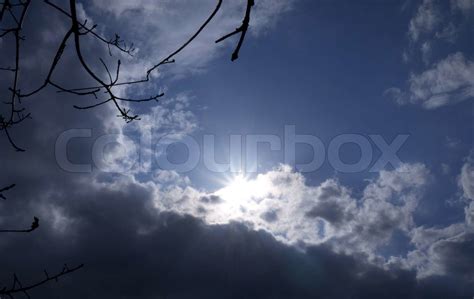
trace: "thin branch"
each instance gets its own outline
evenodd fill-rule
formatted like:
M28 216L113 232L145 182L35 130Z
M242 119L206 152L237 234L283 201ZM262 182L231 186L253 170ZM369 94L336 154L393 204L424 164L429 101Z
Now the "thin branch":
M19 94L19 97L29 97L35 94L40 92L43 89L49 84L51 84L51 78L59 62L66 47L68 39L70 38L73 32L71 27L64 36L57 50L54 58L47 75L42 85L34 90L28 93L23 94Z
M9 9L10 5L10 1L9 0L5 0L2 6L2 9L0 11L0 23L3 20L4 14L7 9Z
M34 217L34 219L29 229L13 230L9 229L5 230L0 230L0 233L29 233L39 228L39 219L36 217ZM0 198L4 200L6 200L6 198L3 194L3 193L12 189L17 185L14 184L12 184L10 185L1 189L0 190Z
M12 184L8 186L1 189L0 190L0 198L4 200L6 200L6 196L3 195L4 192L9 191L9 190L14 188L16 185L17 184Z
M238 59L240 50L242 46L247 32L249 27L250 18L251 10L254 5L254 0L247 0L247 5L245 15L243 19L242 24L241 26L237 28L232 32L223 36L215 41L217 43L221 42L232 36L237 34L240 33L240 38L236 47L231 57L231 61L234 61Z
M15 65L12 69L13 75L13 80L12 85L9 89L11 92L11 97L8 103L10 106L10 115L6 118L0 115L0 131L3 130L9 142L14 149L18 151L25 151L15 143L8 130L13 125L19 123L30 116L25 117L18 111L23 111L16 108L16 104L22 102L17 96L20 71L20 49L21 41L23 38L20 34L23 28L23 25L31 0L22 1L18 3L22 8L19 19L18 19L12 11L12 6L9 0L7 0L3 3L2 10L0 11L1 21L5 16L5 12L8 12L16 24L16 27L5 30L1 37L10 32L14 34L15 50Z
M0 131L4 130L8 141L18 151L24 151L14 141L9 131L12 126L30 117L29 113L24 114L22 109L18 109L14 106L23 99L34 95L50 85L58 89L58 92L73 94L79 96L90 95L97 99L99 91L103 91L108 97L90 105L74 105L74 107L81 110L94 108L112 102L119 112L119 116L128 122L139 119L137 115L130 115L130 110L121 107L120 102L131 102L135 103L153 101L164 95L162 93L141 99L136 99L120 97L115 94L115 87L143 83L150 81L152 72L156 70L161 66L175 62L174 57L191 44L211 22L221 8L223 0L218 0L214 9L201 25L181 46L157 63L145 71L145 77L142 79L119 82L120 66L120 60L117 61L117 66L114 78L110 69L102 58L98 58L105 70L109 83L102 79L89 65L81 50L81 37L90 35L106 45L111 56L111 47L115 48L122 52L132 55L133 44L127 45L116 33L113 39L107 39L95 32L97 25L87 26L87 20L79 21L76 10L76 1L69 0L69 11L63 8L49 0L42 1L70 19L71 27L65 34L58 48L46 77L41 85L32 91L23 94L18 87L19 77L20 42L23 38L20 33L25 15L31 0L21 0L13 4L8 0L3 3L2 10L2 19L7 12L18 25L16 28L5 28L1 36L11 32L15 35L16 53L15 58L16 62L15 67L0 69L14 72L14 77L11 89L11 99L8 103L11 107L11 113L9 118L3 118L0 114ZM81 66L92 80L96 82L98 86L77 88L68 88L53 82L53 75L62 57L64 51L71 36L73 37L75 53ZM240 39L232 55L233 61L237 59L249 26L251 9L254 5L254 0L247 0L247 7L241 26L234 31L215 41L219 42L240 33ZM23 7L18 19L10 8L14 6Z
M10 67L0 67L0 70L5 71L9 71L13 72L17 69Z
M14 274L12 286L9 288L5 287L2 289L0 289L0 298L3 296L9 296L9 298L13 298L13 295L18 294L22 294L30 298L28 291L52 281L58 281L62 277L69 274L74 272L84 267L84 265L82 264L73 268L70 268L66 265L64 265L63 269L58 273L52 276L48 276L50 275L44 270L45 278L42 280L27 286L23 286L17 276Z
M215 16L220 9L220 8L222 4L222 0L218 0L218 2L214 10L211 14L200 27L184 44L157 64L150 68L147 72L147 82L149 79L149 77L152 71L156 69L160 66L168 62L175 56L188 46L204 29L211 21Z
M116 97L112 91L111 86L107 84L95 74L86 62L82 54L80 40L79 24L78 22L76 8L76 0L71 0L69 1L71 13L72 26L71 28L73 32L75 48L77 57L79 59L80 63L84 69L89 75L93 79L103 87L110 96L111 100L119 111L121 116L128 122L132 121L138 118L138 115L132 116L129 115L127 110L121 108L116 99Z
M167 64L174 63L175 61L173 58L183 50L196 38L200 35L200 34L216 15L220 9L222 4L222 0L218 0L216 6L212 12L209 16L194 34L182 45L178 49L173 52L156 64L154 65L146 71L146 77L142 79L116 83L114 86L132 85L135 84L149 82L151 73L160 66ZM93 87L88 87L73 89L75 91L88 90L98 88L104 88L101 86L97 86Z
M34 220L29 229L17 230L0 230L0 233L30 233L39 228L39 219L36 217L34 217Z
M121 40L119 35L115 34L114 38L107 39L96 33L94 30L98 25L95 25L90 28L86 27L85 24L78 23L80 28L85 30L85 34L90 33L96 38L100 41L106 44L109 50L109 54L112 55L110 48L111 46L126 54L132 56L135 49L132 42L129 46L122 40ZM71 14L62 8L48 0L44 0L44 2L63 14L68 17L73 18Z

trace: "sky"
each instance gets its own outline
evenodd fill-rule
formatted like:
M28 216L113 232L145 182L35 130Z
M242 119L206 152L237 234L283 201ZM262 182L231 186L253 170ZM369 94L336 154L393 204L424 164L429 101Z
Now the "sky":
M59 93L51 86L22 103L33 117L10 130L16 142L27 150L18 154L3 136L0 143L1 160L0 185L17 184L0 204L0 227L28 225L34 215L40 218L40 229L28 235L4 234L0 237L1 286L16 272L25 284L43 278L43 269L60 271L63 264L85 264L83 269L31 292L32 298L471 298L474 294L474 42L474 1L468 0L347 1L343 0L256 0L251 15L250 27L237 61L230 62L238 37L217 44L213 41L240 26L247 1L227 0L198 38L175 57L175 63L160 66L149 83L119 88L120 96L141 98L164 91L159 101L124 104L141 118L126 124L112 104L79 111L72 106L94 104L95 98ZM107 37L117 33L136 48L133 58L108 49L91 38L83 37L83 54L98 73L107 78L99 57L112 66L121 58L123 80L143 77L145 70L185 42L214 9L217 1L85 0L78 3L79 18L98 25L95 31ZM57 47L68 28L67 19L40 1L34 3L25 27L21 81L21 90L32 90L42 82ZM91 81L78 64L72 45L68 45L53 78L68 87L91 86ZM13 61L7 39L0 40L0 67ZM1 94L8 92L8 76L2 73Z

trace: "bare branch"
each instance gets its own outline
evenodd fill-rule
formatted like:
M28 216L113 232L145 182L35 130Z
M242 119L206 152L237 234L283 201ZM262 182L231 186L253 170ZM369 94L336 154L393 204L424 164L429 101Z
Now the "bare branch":
M191 42L197 38L204 29L211 21L215 17L217 13L220 9L222 4L222 0L218 0L216 6L210 15L193 35L182 45L178 49L173 52L156 64L154 65L146 71L146 77L142 79L116 83L114 86L118 86L129 85L148 82L150 79L151 73L155 70L160 66L172 63L175 63L174 57L187 47ZM100 86L93 87L88 87L73 89L75 91L88 90L98 88L103 88Z
M23 25L31 0L22 1L17 4L23 8L18 19L12 11L12 5L9 0L6 0L3 4L2 9L0 12L0 20L3 20L7 11L17 26L9 29L5 29L1 37L2 37L8 33L14 33L15 49L15 65L12 69L13 75L13 80L12 85L10 88L11 94L10 101L6 104L10 105L10 113L9 117L0 116L0 130L6 131L5 132L7 139L14 149L18 151L25 151L17 145L7 130L15 124L19 123L29 117L22 115L16 107L17 104L21 103L21 100L17 97L17 93L19 81L20 65L20 49L21 41L23 38L20 33L23 28Z
M96 29L97 25L95 25L90 28L80 23L79 24L80 29L85 29L85 34L90 33L96 38L107 45L110 55L112 55L111 50L111 46L126 54L132 56L135 49L133 43L129 45L122 40L118 34L115 34L114 38L108 39L105 38L95 32L94 29ZM71 14L62 8L48 0L44 0L44 2L63 14L68 17L72 18Z
M29 298L30 298L28 292L35 288L45 284L51 281L58 281L62 277L69 274L74 272L84 267L84 265L82 264L73 268L70 268L66 265L64 265L63 269L55 275L51 276L44 270L45 278L42 280L37 282L30 285L24 286L22 284L15 273L13 276L13 282L10 288L5 287L2 289L0 289L0 298L3 296L8 296L12 299L15 294L22 294Z
M14 188L16 185L14 184L12 184L8 186L1 189L0 190L0 198L6 200L6 196L3 195L3 192L9 191L9 190Z
M234 61L238 59L240 50L244 40L249 27L250 18L251 10L254 5L254 0L247 0L247 5L245 15L241 26L237 28L232 32L222 37L215 41L217 43L221 42L232 36L237 34L240 33L240 38L231 58L231 61Z
M34 231L35 230L39 228L39 219L36 217L34 217L34 220L29 229L19 230L0 230L0 233L29 233Z

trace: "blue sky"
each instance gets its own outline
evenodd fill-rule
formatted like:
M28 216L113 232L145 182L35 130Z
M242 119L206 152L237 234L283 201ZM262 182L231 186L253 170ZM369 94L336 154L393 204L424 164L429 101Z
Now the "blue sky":
M166 89L166 97L160 105L133 107L142 113L142 121L119 130L136 139L151 127L153 143L172 131L172 144L166 154L157 155L181 164L197 151L183 146L183 140L189 137L196 141L201 154L199 163L189 171L163 169L154 161L146 171L131 172L132 177L144 184L154 184L163 200L155 204L162 209L196 216L214 225L236 221L267 231L284 243L330 244L353 254L348 244L369 255L371 261L382 256L386 265L397 263L416 268L420 277L431 275L436 267L422 266L417 254L429 254L433 247L421 247L416 242L417 231L427 236L430 229L443 236L448 230L455 235L464 230L470 214L471 159L473 120L474 72L472 34L472 3L460 0L447 3L429 0L399 2L303 1L263 1L256 8L250 34L237 62L228 62L232 42L218 46L211 44L216 36L221 36L228 24L211 26L191 47L178 56L176 64L161 71L158 87ZM315 136L321 140L326 152L324 163L315 171L305 172L285 164L283 147L273 152L268 144L259 145L258 172L243 173L243 180L228 171L215 173L206 167L202 154L210 149L203 142L204 135L215 137L215 161L228 164L230 135L266 135L284 139L285 126L294 125L298 134ZM373 155L368 166L349 173L335 167L327 158L336 151L330 145L333 140L348 134L356 134L369 142ZM208 12L201 5L192 10L185 8L176 13L177 18L146 23L132 30L130 36L142 34L140 30L157 30L166 37L170 22L175 25L176 35L185 37L192 32L186 21L198 24ZM388 146L400 135L408 135L408 140L395 149L401 164L388 164L381 170L371 171L371 167L384 153L369 135L378 135ZM341 147L338 158L346 164L356 163L366 153L350 142ZM129 20L136 12L123 4L109 10L110 22ZM304 144L296 147L296 163L306 163L314 157L313 150ZM140 42L138 57L142 63L163 52ZM237 19L239 6L233 1L224 10L225 20ZM328 188L343 197L329 203L323 201ZM363 233L381 229L379 240L366 240ZM347 215L346 224L335 223L336 216ZM292 218L297 219L299 229L285 222ZM129 89L127 93L144 93L148 90ZM242 154L243 164L252 159ZM235 199L233 193L241 193L243 198ZM391 216L384 215L386 209L393 210ZM160 37L154 44L167 39ZM374 219L363 224L364 218ZM168 6L173 11L181 7ZM304 212L314 202L316 206Z
M407 3L405 7L399 2L361 4L345 1L300 1L295 4L290 12L280 19L272 31L256 38L250 38L245 48L247 54L237 63L229 64L226 56L219 57L206 73L176 82L177 86L185 85L196 98L193 102L202 129L195 136L202 134L216 134L217 140L221 139L223 150L228 146L229 134L271 134L282 135L285 125L294 124L300 134L313 134L328 142L337 135L352 133L365 135L380 134L389 142L398 134L411 135L398 153L403 162L424 162L436 176L435 192L431 193L429 207L434 209L432 217L422 217L429 223L457 221L457 217L439 217L449 211L458 212L463 209L446 207L446 198L454 195L457 189L456 170L460 169L472 146L473 114L472 102L468 100L432 110L424 109L418 105L399 106L383 93L392 86L405 86L411 72L420 72L427 68L416 56L405 64L402 55L411 44L407 31L409 23L417 7L416 3ZM465 24L455 44L439 42L440 47L434 49L433 56L442 59L447 53L460 51L472 58L473 45L468 36L472 28ZM357 189L366 184L365 179L373 177L373 173L364 171L354 174L337 174L339 179ZM335 174L327 161L319 171L304 174L310 184L316 184ZM283 160L282 152L272 154L266 147L261 153L267 170ZM207 187L207 180L200 171L194 181ZM446 175L442 171L442 164L449 165L452 172ZM302 150L300 158L313 153ZM450 140L456 144L450 147Z

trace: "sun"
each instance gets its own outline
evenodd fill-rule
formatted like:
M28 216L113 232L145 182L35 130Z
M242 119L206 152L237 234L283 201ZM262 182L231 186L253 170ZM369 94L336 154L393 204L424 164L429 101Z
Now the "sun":
M242 174L237 174L227 181L224 187L216 191L214 194L218 196L223 200L219 210L223 217L229 219L237 219L247 213L256 212L261 209L260 204L263 199L269 194L271 188L267 180L260 176L253 178L249 178Z
M226 201L238 201L239 199L243 199L247 197L251 196L252 190L251 183L243 174L238 174L228 181L224 187L216 192L216 194Z
M265 195L268 191L268 185L263 180L258 177L254 179L251 179L242 174L237 174L231 179L226 183L225 187L217 191L216 194L226 201L240 201L260 198Z

